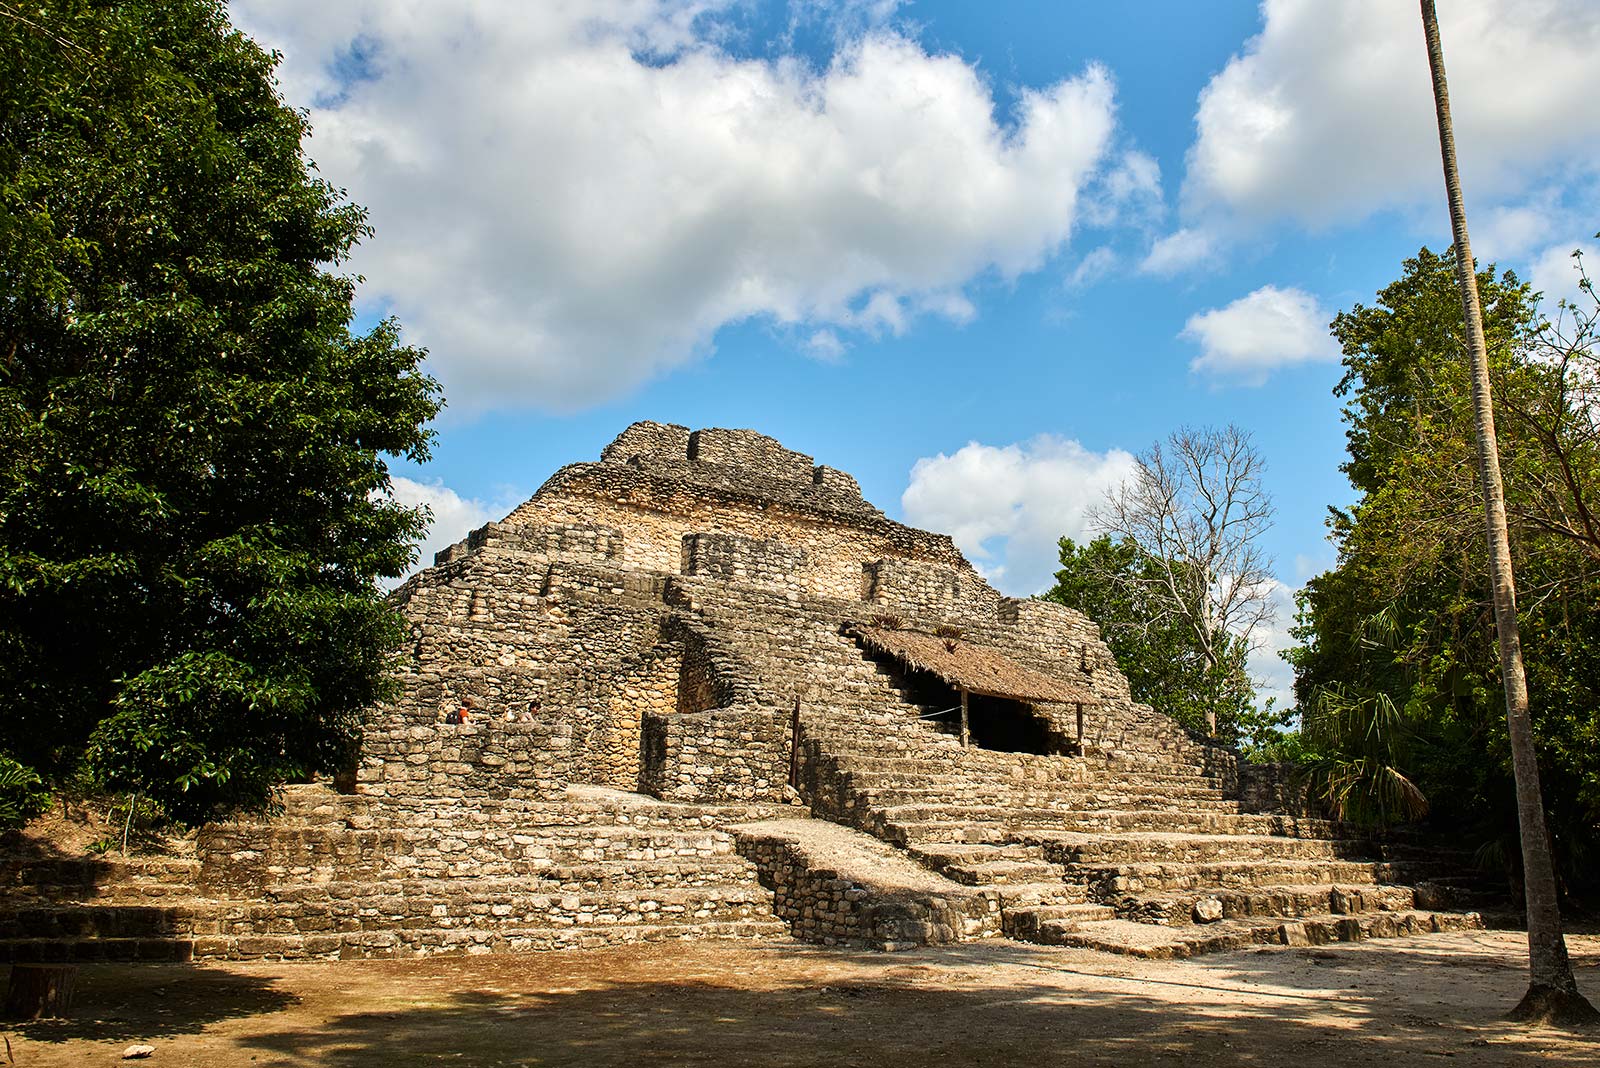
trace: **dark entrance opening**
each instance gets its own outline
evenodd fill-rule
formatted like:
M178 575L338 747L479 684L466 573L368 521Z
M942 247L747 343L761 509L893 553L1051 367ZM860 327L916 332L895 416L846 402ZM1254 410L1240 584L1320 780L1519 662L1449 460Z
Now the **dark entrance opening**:
M1052 736L1044 721L1033 715L1030 704L1010 699L969 694L969 730L972 744L994 751L1046 755L1052 752Z
M1052 733L1044 720L1034 714L1031 704L1014 699L968 694L969 737L972 745L995 751L1049 755L1061 752L1060 739ZM956 688L932 673L918 670L906 670L879 657L877 661L898 679L908 700L924 709L924 722L942 733L960 736L960 693Z

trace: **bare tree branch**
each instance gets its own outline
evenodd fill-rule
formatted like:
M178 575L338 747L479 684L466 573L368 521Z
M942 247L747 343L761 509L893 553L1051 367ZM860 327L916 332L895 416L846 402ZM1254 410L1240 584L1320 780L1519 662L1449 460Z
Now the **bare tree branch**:
M1216 666L1229 639L1253 648L1259 643L1259 631L1275 617L1271 562L1256 542L1272 523L1273 504L1262 483L1264 463L1246 432L1231 424L1223 428L1182 428L1138 457L1133 477L1109 493L1103 503L1090 511L1090 522L1098 531L1136 546L1152 563L1149 597L1189 627L1208 666ZM1208 711L1208 728L1215 733L1215 712Z

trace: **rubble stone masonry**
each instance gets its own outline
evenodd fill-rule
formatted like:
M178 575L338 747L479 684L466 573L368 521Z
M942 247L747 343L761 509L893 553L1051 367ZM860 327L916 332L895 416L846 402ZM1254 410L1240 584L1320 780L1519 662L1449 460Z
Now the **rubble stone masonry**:
M1279 768L1243 766L1236 754L1135 701L1093 621L1059 604L1001 596L946 537L893 522L864 500L855 479L756 432L641 423L626 428L596 461L565 466L507 518L474 531L391 595L410 627L393 703L369 710L358 767L335 783L290 787L281 814L216 823L159 861L40 863L33 857L0 857L0 954L14 959L391 957L443 952L503 952L675 938L775 936L891 948L998 936L1168 956L1271 939L1297 945L1319 932L1350 938L1472 924L1476 917L1435 913L1451 895L1445 883L1406 885L1441 869L1401 844L1381 849L1305 812L1296 783ZM984 661L1050 677L1044 691L973 691L973 745L961 744L956 681L857 644L862 631L905 630L983 648ZM1082 694L1082 701L1028 702L1017 693Z

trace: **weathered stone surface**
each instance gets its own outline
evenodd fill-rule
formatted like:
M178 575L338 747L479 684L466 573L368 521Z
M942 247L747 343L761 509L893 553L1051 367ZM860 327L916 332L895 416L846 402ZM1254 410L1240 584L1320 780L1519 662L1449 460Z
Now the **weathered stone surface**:
M936 875L875 838L821 820L785 820L747 824L736 828L739 852L757 864L763 884L775 890L775 910L798 938L823 944L864 945L882 949L973 940L1001 933L999 893L963 886Z
M395 702L368 713L358 767L338 784L290 787L282 816L210 825L169 861L37 863L37 858L0 857L0 956L18 960L383 958L564 948L668 938L794 935L816 941L892 948L997 935L1172 957L1251 944L1385 936L1476 923L1474 915L1412 910L1444 901L1404 885L1427 859L1394 842L1378 849L1309 813L1284 769L1254 766L1135 701L1093 621L1059 604L1000 596L946 537L887 520L849 476L756 432L635 423L591 462L565 466L505 519L474 531L391 595L410 627ZM1063 684L1041 692L1085 700L1032 704L976 691L968 709L973 746L960 743L959 697L949 681L858 645L861 628L938 633Z

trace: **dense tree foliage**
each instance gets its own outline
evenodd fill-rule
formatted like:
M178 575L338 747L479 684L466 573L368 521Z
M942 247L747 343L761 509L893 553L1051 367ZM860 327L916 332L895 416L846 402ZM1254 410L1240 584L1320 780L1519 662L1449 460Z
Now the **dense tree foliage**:
M1303 738L1324 786L1354 816L1388 820L1416 813L1414 787L1439 825L1468 832L1513 873L1518 855L1516 812L1486 559L1482 505L1475 479L1474 426L1464 346L1464 321L1451 258L1422 250L1370 308L1359 304L1332 324L1344 352L1345 374L1335 392L1344 399L1349 458L1343 469L1360 497L1349 511L1333 511L1330 526L1339 554L1336 568L1308 582L1301 599L1296 694L1307 727ZM1600 484L1600 456L1586 392L1596 366L1591 313L1563 308L1559 319L1542 315L1535 295L1512 275L1482 271L1479 278L1519 592L1519 614L1550 831L1570 887L1595 878L1600 831L1600 622L1600 561L1582 518Z
M341 765L354 742L358 710L381 696L398 625L373 583L407 568L422 517L389 499L385 455L426 456L438 390L390 322L361 335L351 332L353 280L333 272L366 230L363 213L313 174L300 148L307 122L276 95L272 57L229 27L223 4L209 0L48 0L0 12L0 698L8 709L0 749L57 782L87 770L103 785L156 798L174 817L197 821L229 806L262 804L281 780Z
M1247 666L1248 644L1236 636L1223 634L1217 645L1215 662L1206 654L1186 616L1171 609L1160 579L1166 568L1126 540L1117 543L1104 534L1080 547L1067 537L1060 540L1061 569L1045 598L1081 611L1099 624L1103 637L1127 678L1135 700L1150 704L1196 732L1207 731L1208 715L1216 720L1218 736L1232 743L1256 739L1273 719L1271 709L1258 709Z

